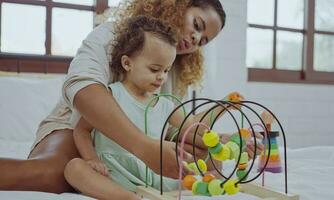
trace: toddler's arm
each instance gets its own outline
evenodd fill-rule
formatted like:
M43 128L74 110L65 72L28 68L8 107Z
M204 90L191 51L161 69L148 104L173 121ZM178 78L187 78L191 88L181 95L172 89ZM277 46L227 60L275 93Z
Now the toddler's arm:
M85 119L81 117L79 121L74 130L73 137L74 135L74 141L77 148L81 156L87 163L89 165L95 170L101 174L105 176L108 176L108 170L106 166L104 164L98 157L94 148L93 143L91 136L91 132L93 128Z

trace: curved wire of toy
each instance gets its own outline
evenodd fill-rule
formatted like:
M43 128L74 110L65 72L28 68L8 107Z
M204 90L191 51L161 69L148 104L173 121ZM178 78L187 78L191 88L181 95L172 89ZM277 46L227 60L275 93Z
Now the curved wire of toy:
M256 105L264 109L270 113L274 118L276 122L277 122L279 126L283 136L284 154L284 163L285 171L284 169L285 183L285 192L287 195L288 191L288 183L287 175L288 177L287 170L287 160L286 143L286 138L285 133L283 127L278 119L271 110L270 110L266 107L258 103L251 101L243 101L243 103L247 103ZM265 168L267 165L268 161L266 161L265 165L261 171L263 172ZM267 157L267 160L269 160L269 157ZM270 141L270 139L268 140ZM270 142L269 143L270 146ZM268 154L269 156L269 153Z
M239 134L240 145L238 146L240 147L238 159L236 162L235 168L227 178L220 172L221 170L216 167L214 162L213 161L210 152L209 154L211 162L218 173L226 180L221 183L223 184L229 179L230 179L238 168L238 164L239 164L242 152L242 139L240 129L234 117L228 109L226 109L232 117L236 124L238 128ZM250 127L252 127L251 122L250 121L248 117L246 116L242 110L235 106L233 107L238 109L237 110L241 112L241 113L246 119ZM246 178L249 173L249 170L244 177L236 182L236 184L241 183L241 181L245 178ZM252 162L250 169L253 166L255 161L256 155L254 153L253 157ZM255 142L256 139L255 133L253 129L254 128L250 128L252 129L252 134ZM195 147L194 145L193 147L193 155L195 160L196 160ZM209 110L201 119L199 122L203 122L202 121L204 118L211 110ZM214 121L214 122L217 120L219 116L225 109L218 114L217 115ZM197 134L197 129L196 129L193 141L194 142L196 134ZM217 105L210 109L215 109L215 108L220 105ZM211 130L214 124L215 123L212 123L210 128ZM255 148L257 148L257 144L255 143L254 144ZM217 102L226 103L223 101L219 101ZM236 102L228 102L233 104ZM198 168L199 168L196 162L195 163L197 167ZM200 170L200 169L197 170L201 171Z
M265 141L268 137L268 134L266 126L262 126L264 125L257 123L252 125L253 127L255 126L259 126L264 132L264 139ZM263 171L262 176L262 186L264 186L264 177L265 171ZM268 150L268 154L267 156L270 157L270 152L271 146L269 143L268 148L269 148ZM264 152L264 156L266 156L266 152L265 150ZM270 137L268 141L269 141L270 144ZM265 165L263 168L264 168L267 166ZM268 160L269 162L269 157Z
M260 119L262 124L264 124L264 123L261 117L253 110L249 107L244 104L248 104L247 103L256 105L263 108L271 114L279 125L283 135L284 149L284 155L285 175L285 193L287 193L287 161L286 144L286 140L285 133L281 124L277 118L269 109L262 105L258 103L250 101L244 101L242 102L243 106L247 107L255 113L259 118ZM163 138L161 138L160 143L160 174L162 174L163 161L162 156L163 158L162 152ZM209 99L201 98L197 98L199 99L195 99L189 100L185 102L180 105L172 112L168 118L180 107L190 102L198 100L208 100L211 101ZM246 181L249 182L257 178L262 174L269 161L269 156L268 156L264 167L257 176L255 176L252 180ZM160 177L160 185L161 185L160 190L161 196L163 193L163 180L161 175ZM163 131L165 129L167 122L167 120L164 125ZM270 139L271 138L267 137L269 141L268 143L269 146L270 144ZM239 130L239 135L241 138L240 128ZM256 148L256 143L254 140L255 150ZM240 154L239 156L238 163L240 160ZM178 162L177 154L176 154L176 158ZM254 129L253 131L253 138L254 136ZM200 168L197 166L196 164L197 168ZM235 107L234 105L231 106ZM216 115L219 116L220 114ZM211 100L212 103L213 101ZM237 102L232 102L235 103ZM177 149L177 144L176 147ZM270 148L269 151L270 153ZM268 155L270 154L269 152Z
M163 162L163 157L162 153L163 143L164 140L163 135L161 135L160 140L160 192L161 196L163 193L163 178L162 174ZM162 132L162 134L167 126L168 122L171 117L176 111L177 110L181 107L185 105L190 102L192 102L195 100L191 99L182 103L175 108L170 114L167 118L165 122L163 127ZM177 153L176 155L176 160L177 158Z
M161 97L170 97L175 100L180 104L182 104L181 100L177 97L174 95L166 93L160 93L162 94L157 94L157 95L150 99L149 103L146 105L145 110L144 118L145 128L144 126L145 131L145 135L149 134L148 133L148 111L150 107L154 100L155 100ZM145 186L148 187L148 168L146 165L145 174ZM182 107L184 115L186 115L186 112L184 107ZM173 137L172 135L171 140L175 139L174 138L175 133L173 133ZM163 135L164 131L164 129L162 133Z
M200 107L210 103L214 103L218 104L224 108L226 107L219 101L211 100L212 99L203 98L206 102L203 103L196 107L189 113L188 114L182 123L181 123L178 135L175 137L177 137L176 141L179 141L180 130L181 130L189 116L194 112ZM202 171L200 170L198 165L196 161L197 160L196 155L195 149L195 145L193 145L193 159L195 160L195 164L199 171L202 176L204 175ZM241 138L241 134L239 126L236 120L232 114L228 109L223 109L226 110L231 115L239 131L240 136ZM198 125L193 136L193 144L195 144L195 141L198 129ZM223 174L219 171L213 162L214 169L215 168L221 176L225 178ZM239 109L231 103L230 102L225 102L234 108ZM240 146L239 158L239 160L241 156L242 146ZM176 153L178 156L178 149L176 145ZM227 178L228 179L232 177L234 172Z
M245 117L250 127L253 139L254 139L254 149L256 149L257 148L256 137L254 129L252 127L252 123L251 125L250 121L247 116L243 113L241 113L243 117ZM246 182L242 182L248 175L253 167L255 162L256 154L254 154L253 157L251 164L247 172L246 173L236 184L240 183L244 183ZM236 163L235 168L231 174L233 175L235 171L238 167L238 165L240 161L241 151L239 153L239 158L237 162ZM218 113L210 127L212 130L213 126L218 118L218 117L224 110L219 113ZM211 154L209 154L211 161L215 169L218 170L215 166L211 157ZM231 103L238 104L244 106L243 104L239 102L233 102ZM246 107L250 109L256 114L260 117L256 112L247 106L244 107ZM241 139L241 133L239 133L239 139ZM238 110L241 111L241 108ZM245 183L249 182L251 181L248 181ZM222 177L226 178L225 176ZM239 143L242 144L242 142ZM241 147L243 146L241 145L240 145ZM261 117L260 119L262 120Z
M191 129L195 126L203 126L209 130L209 127L205 124L201 122L196 122L188 127L185 131L183 137L182 135L181 145L180 150L181 148L180 154L179 171L179 185L178 183L179 189L179 200L181 199L181 189L182 191L181 182L182 182L183 162L184 145L185 139L188 134L189 134ZM197 166L197 162L195 162L196 164Z
M261 122L264 128L265 128L265 132L269 132L268 131L263 120L260 116L254 109L249 106L243 103L245 102L243 101L239 102L235 102L233 103L241 105L245 107L255 114ZM244 177L244 178L248 176L248 175L252 169L253 168L256 156L256 154L253 155L252 163ZM242 183L247 183L252 181L256 179L262 174L264 170L262 170L258 173L259 174L255 176L251 179L247 179L249 180L243 182L241 181L239 182ZM254 152L256 152L257 146L255 134L254 129L252 129L253 136L254 142ZM267 137L269 145L269 149L268 154L265 165L264 166L266 167L269 161L270 149L270 138ZM254 124L250 126L251 129L254 125ZM242 180L244 179L240 179Z
M172 112L168 117L163 127L163 131L165 130L167 123L167 122L177 109L186 104L190 102L197 101L201 101L215 102L219 104L221 103L219 101L215 101L211 99L205 98L195 98L197 99L192 99L184 102L175 108ZM161 185L160 190L161 196L163 193L163 179L161 173L162 175L163 159L162 151L163 143L163 138L161 135L160 142L160 187ZM242 142L241 138L241 134L239 126L234 117L230 112L228 109L227 110L230 114L234 120L238 128L238 131L240 139L240 143ZM178 166L179 166L178 156L178 146L176 143L176 158ZM238 110L238 108L230 102L226 102L226 103ZM181 128L185 122L185 119L182 123ZM177 137L177 141L179 140L178 136L180 135L178 133ZM242 147L240 147L240 152L242 151ZM240 154L239 156L238 163L240 160ZM196 164L197 168L199 167ZM217 170L216 166L215 169Z

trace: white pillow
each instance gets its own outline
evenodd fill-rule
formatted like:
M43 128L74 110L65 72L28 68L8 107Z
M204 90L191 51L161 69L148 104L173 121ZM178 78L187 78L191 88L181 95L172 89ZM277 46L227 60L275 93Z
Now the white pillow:
M22 141L33 141L35 137L35 133L40 122L45 117L46 117L56 104L60 97L61 93L61 88L64 77L62 74L57 76L51 76L30 77L24 76L0 77L0 139Z

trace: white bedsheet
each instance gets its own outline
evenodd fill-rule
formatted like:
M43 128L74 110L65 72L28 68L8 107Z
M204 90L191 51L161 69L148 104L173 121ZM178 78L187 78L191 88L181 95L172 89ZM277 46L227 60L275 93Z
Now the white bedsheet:
M0 157L21 158L26 158L33 140L38 123L49 113L59 98L63 76L27 77L22 75L11 77L0 77ZM299 194L301 200L334 200L334 146L323 146L292 150L288 150L288 157L289 161L288 174L289 192ZM81 195L68 193L59 195L55 194L38 192L17 192L0 191L0 199L27 199L31 200L42 199L90 199ZM266 184L280 191L284 191L283 178L283 174L272 174L266 173L265 178ZM226 200L230 199L237 200L252 200L257 198L238 194L237 195L212 198L200 197L188 197L183 199L221 199ZM262 182L259 178L258 182Z
M289 193L299 194L301 200L334 200L334 186L333 182L334 178L334 147L324 146L322 147L315 147L291 150L288 150L288 186ZM13 192L5 191L0 191L0 199L48 199L74 199L72 200L91 199L82 195L66 193L60 195L40 192L27 192L17 191ZM5 140L0 140L0 157L25 158L29 152L30 142L17 142ZM283 174L277 174L265 173L265 180L266 186L272 187L279 191L284 191L284 178ZM251 196L242 194L238 194L234 196L214 197L185 197L186 200L192 199L201 200L205 199L226 200L254 200L258 198ZM257 182L261 183L260 177Z

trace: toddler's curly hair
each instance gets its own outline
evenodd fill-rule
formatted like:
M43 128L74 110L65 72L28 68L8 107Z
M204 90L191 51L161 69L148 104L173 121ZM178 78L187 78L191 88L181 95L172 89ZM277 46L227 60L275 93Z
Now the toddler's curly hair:
M141 15L128 19L124 24L123 29L120 29L117 33L113 45L113 49L111 54L112 60L110 64L110 68L112 72L113 77L113 81L119 81L123 79L126 72L121 63L121 59L123 55L131 56L139 52L143 49L145 40L145 33L149 33L158 38L171 45L175 47L177 43L176 34L172 27L167 24L167 23L155 18L143 15Z

